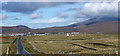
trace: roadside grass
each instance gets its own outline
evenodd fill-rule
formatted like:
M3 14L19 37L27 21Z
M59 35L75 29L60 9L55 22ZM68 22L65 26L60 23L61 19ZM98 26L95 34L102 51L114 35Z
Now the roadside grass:
M24 37L26 36L22 36L22 44L26 51L27 51L33 54L38 54L39 52L33 48L33 47Z
M2 42L0 43L2 46L2 54L6 54L7 48L10 44L16 37L10 36L2 36L1 39L2 37Z
M112 54L115 54L116 52L117 50L118 52L118 35L116 34L70 34L69 38L68 36L65 35L67 34L46 34L48 35L34 36L27 36L23 37L25 38L30 42L37 48L41 51L47 54L68 54L72 53L73 54L110 54L108 53ZM83 48L83 47L93 48L97 50L95 51L96 50L92 50L85 48ZM82 45L80 46L73 45L72 43L80 45ZM96 44L88 44L90 43L98 43ZM111 45L109 46L104 46L106 45ZM104 44L105 45L100 45L100 44ZM81 46L82 46L84 46L82 47Z
M10 47L10 54L16 54L17 52L17 42L18 38L17 36L11 44Z

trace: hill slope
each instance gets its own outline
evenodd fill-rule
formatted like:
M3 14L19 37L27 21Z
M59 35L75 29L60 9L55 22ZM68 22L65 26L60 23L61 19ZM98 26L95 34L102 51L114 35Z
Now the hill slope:
M113 18L106 17L102 18L93 18L86 21L74 24L68 26L58 27L45 28L41 29L30 29L29 27L21 25L10 27L4 27L6 26L2 27L2 32L3 34L10 33L26 33L30 32L37 33L50 33L65 32L72 32L77 31L81 32L94 33L98 32L109 33L117 33L118 31L118 22L119 24L118 18Z

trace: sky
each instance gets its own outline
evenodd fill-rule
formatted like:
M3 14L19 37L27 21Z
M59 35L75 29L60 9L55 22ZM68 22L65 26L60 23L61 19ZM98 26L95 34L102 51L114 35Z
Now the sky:
M82 22L91 18L104 17L117 17L118 7L117 1L112 1L114 2L94 2L96 3L92 2L4 2L0 3L2 4L2 9L0 11L1 12L0 16L0 20L2 20L2 23L0 23L0 26L9 26L24 25L34 29L41 28L54 27L61 26L65 26L80 22Z

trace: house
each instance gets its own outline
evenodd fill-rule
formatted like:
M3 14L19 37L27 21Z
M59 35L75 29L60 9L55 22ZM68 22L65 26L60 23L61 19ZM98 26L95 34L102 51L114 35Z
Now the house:
M18 33L13 35L18 35L16 36L20 35L24 35L24 33Z
M79 34L81 32L71 32L71 34Z
M66 36L70 36L70 32L69 34L68 32Z
M60 32L57 34L65 34L65 32Z
M46 33L34 33L34 35L44 35L48 33Z
M97 32L97 34L102 34L102 32Z

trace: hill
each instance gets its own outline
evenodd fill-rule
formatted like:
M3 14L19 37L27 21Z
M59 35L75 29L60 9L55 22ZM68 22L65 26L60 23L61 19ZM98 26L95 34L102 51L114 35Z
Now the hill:
M76 23L71 25L58 27L43 28L41 29L30 29L29 27L21 25L9 27L5 26L1 27L2 28L2 32L3 34L12 33L26 33L30 32L35 33L51 33L66 32L75 32L75 31L83 33L83 32L92 33L100 32L107 33L117 33L118 31L118 22L119 24L118 18L114 17L103 17L101 18L94 18L87 20L83 22Z

